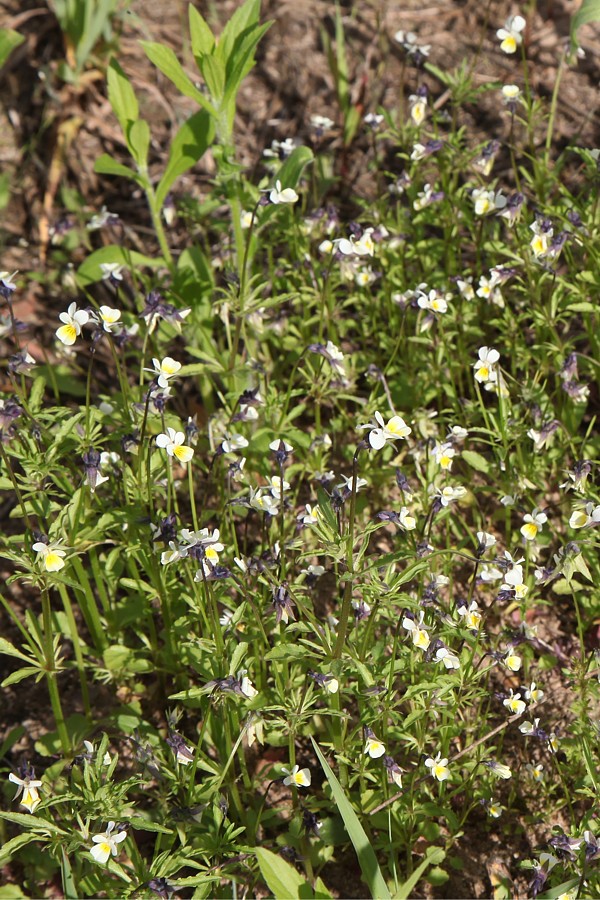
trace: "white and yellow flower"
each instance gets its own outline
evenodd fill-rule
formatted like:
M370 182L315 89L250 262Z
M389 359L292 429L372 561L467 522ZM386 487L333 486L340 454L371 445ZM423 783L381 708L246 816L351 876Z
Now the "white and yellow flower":
M184 445L185 437L184 433L168 427L166 433L159 434L156 438L156 443L159 448L165 449L168 455L175 458L182 463L186 463L190 461L194 454L194 448Z
M69 305L67 312L60 313L59 318L64 324L56 330L56 336L60 342L67 346L72 346L81 332L83 326L88 323L90 317L88 311L82 309L78 309L76 303L74 302Z
M115 834L112 833L116 823L113 821L109 821L106 832L92 836L92 841L95 846L90 849L90 854L98 864L105 865L111 855L114 857L119 853L118 845L124 841L127 837L127 831L123 830L119 831Z
M430 775L440 782L449 779L450 773L448 766L448 758L441 758L441 753L438 753L435 758L430 757L425 760L425 765L430 771Z
M60 541L49 543L38 541L32 545L32 550L38 554L38 561L40 561L44 570L48 572L56 572L65 567L64 557L66 556L66 551L60 548Z
M542 529L544 524L548 521L547 515L534 509L531 514L526 514L523 518L524 523L520 530L520 532L526 541L534 541L539 533Z
M38 790L42 785L42 781L28 776L20 778L11 772L8 777L9 781L17 785L17 790L14 800L21 796L20 805L30 813L33 814L41 801ZM33 775L33 770L31 769L31 775Z
M505 53L511 55L515 53L518 47L522 42L522 33L526 26L526 22L523 16L517 15L508 17L503 28L498 29L496 33L497 38L501 40L500 49Z
M292 785L296 787L309 787L311 784L311 774L309 768L304 768L300 769L298 765L295 765L290 771L288 768L282 767L282 771L287 775L283 780L283 784L287 786Z
M374 415L375 422L359 426L362 429L371 429L368 438L371 447L376 450L383 448L386 443L400 439L404 439L410 434L412 430L405 422L401 416L396 415L391 418L385 423L381 414L377 411Z

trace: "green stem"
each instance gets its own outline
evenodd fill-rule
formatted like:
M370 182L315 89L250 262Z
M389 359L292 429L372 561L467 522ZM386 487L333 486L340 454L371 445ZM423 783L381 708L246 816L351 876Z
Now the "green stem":
M71 744L61 704L57 681L57 671L55 663L51 605L48 590L44 587L42 594L43 629L44 643L45 670L51 705L60 742L64 754L69 755L71 748Z
M342 654L346 639L350 614L354 577L354 534L357 485L358 457L361 448L357 448L353 458L352 485L347 540L347 564L346 581L337 637L333 655L333 659L340 659Z

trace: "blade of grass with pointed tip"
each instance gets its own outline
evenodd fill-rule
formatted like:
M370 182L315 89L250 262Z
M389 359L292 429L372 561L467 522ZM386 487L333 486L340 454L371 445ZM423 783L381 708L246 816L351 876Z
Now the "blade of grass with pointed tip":
M348 834L356 852L361 871L373 898L380 900L390 900L390 894L386 883L381 872L374 850L355 812L345 794L341 785L331 769L316 742L311 738L315 751L327 778L334 798L344 822Z

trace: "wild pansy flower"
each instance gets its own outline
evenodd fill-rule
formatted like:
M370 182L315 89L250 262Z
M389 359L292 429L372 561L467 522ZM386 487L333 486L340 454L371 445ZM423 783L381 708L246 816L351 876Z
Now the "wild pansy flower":
M518 191L508 196L506 205L503 210L499 210L498 215L506 220L508 227L512 227L519 218L525 201L524 195Z
M355 273L355 282L358 287L366 287L373 283L379 276L378 273L374 272L370 266L368 266L361 269Z
M489 176L492 170L495 159L500 148L500 142L496 140L492 140L483 147L479 156L473 160L473 166L486 177ZM500 194L496 196L501 196Z
M404 439L411 433L412 429L407 425L402 417L396 415L391 418L385 423L381 414L377 411L374 415L375 422L359 426L360 429L371 429L368 437L369 443L373 449L377 450L383 448L386 443L395 441L399 439Z
M170 357L166 357L161 360L154 357L152 361L154 368L144 370L151 372L157 376L157 385L164 390L168 387L168 381L177 375L183 364Z
M186 766L193 762L194 758L194 752L192 748L187 745L184 738L180 735L172 731L167 738L166 742L174 753L176 762L184 766Z
M388 781L396 785L397 787L402 788L402 770L391 756L384 755L382 761L387 773Z
M444 666L447 670L457 669L460 668L460 661L456 654L452 653L449 648L442 644L441 646L438 646L435 652L434 658L436 662L442 662Z
M452 503L457 501L465 497L468 491L463 486L457 485L454 486L448 485L443 488L435 491L436 498L439 502L440 506L446 508Z
M102 280L109 280L115 284L123 280L123 276L122 272L125 267L123 264L111 263L100 263L100 267L102 274Z
M342 255L373 256L375 248L373 238L374 229L370 227L364 230L358 239L353 235L348 238L337 239L334 243L339 251Z
M522 722L519 726L519 731L526 736L532 736L543 740L547 740L547 735L545 731L539 727L540 717L534 719L533 723L528 721Z
M544 691L538 688L535 682L531 682L530 687L523 687L524 696L526 700L533 704L540 702L544 696Z
M520 715L526 710L526 703L521 699L521 695L519 692L514 694L512 689L510 689L510 695L503 700L503 705L512 713L510 714Z
M282 188L281 181L277 180L273 189L267 189L269 196L269 201L273 204L277 205L282 204L292 204L298 201L299 197L295 190L292 188Z
M290 484L279 476L273 476L269 478L269 488L273 496L278 500L280 500L284 492L290 490Z
M425 766L430 770L430 774L437 780L441 782L447 780L450 775L447 758L441 758L441 752L438 752L435 758L430 757L425 760Z
M9 358L7 367L10 374L28 375L37 364L35 358L29 353L27 349L25 349L18 352Z
M520 88L514 84L506 84L501 88L501 93L504 104L510 107L512 106L516 107L516 104L521 101L522 97Z
M492 800L485 803L488 815L493 818L499 818L504 810L504 807L496 801Z
M501 41L500 48L504 53L511 55L515 53L518 47L522 42L522 33L526 26L526 22L524 18L518 14L514 16L509 16L503 27L497 30L496 34L497 38Z
M183 432L167 427L167 433L160 433L156 438L156 443L158 447L167 451L168 456L176 458L180 463L186 463L190 461L194 454L194 448L184 445L185 437Z
M119 850L117 846L127 838L127 832L125 829L117 831L117 833L113 834L116 822L110 821L105 832L92 836L92 841L95 846L90 849L90 853L96 862L103 865L106 864L110 856L117 856Z
M0 296L4 299L9 300L11 295L16 289L16 285L13 280L17 273L17 271L10 273L7 271L0 271Z
M600 523L600 505L596 506L591 502L588 502L583 510L577 510L572 513L569 522L569 527L576 529L586 528L594 526Z
M522 665L522 661L521 657L515 654L513 650L509 650L503 658L503 662L511 671L516 672L520 670Z
M370 615L371 609L370 605L365 600L353 598L351 605L354 611L356 621L358 622L366 619Z
M478 556L481 556L487 550L493 548L496 544L496 537L488 532L478 531L476 535L478 543Z
M400 30L394 34L394 38L401 46L404 51L409 57L413 57L416 65L419 65L423 60L423 58L428 56L432 45L419 45L416 33Z
M334 122L329 117L320 115L312 115L310 120L311 127L317 131L321 135L325 131L331 130L334 126Z
M365 745L363 753L370 756L373 760L382 757L386 751L385 745L377 738L371 728L365 727L364 731L365 739Z
M335 694L339 691L339 681L331 674L323 674L309 670L309 676L321 687L328 693Z
M118 224L120 220L118 215L109 211L105 205L103 205L99 213L92 215L86 226L86 230L91 231L102 229L105 225L113 226Z
M472 365L475 370L474 376L477 383L487 383L497 380L497 372L495 367L500 358L498 350L484 346L479 349L478 354L478 360Z
M437 442L434 447L433 452L436 463L440 466L442 470L450 471L452 467L453 461L457 451L452 444L448 442L442 443Z
M417 303L420 308L425 309L433 313L442 314L446 313L448 309L448 303L453 298L449 293L443 294L435 289L431 289L426 292L417 290Z
M55 572L61 570L65 565L64 558L66 555L66 551L60 547L61 540L50 543L43 541L37 541L32 546L32 550L38 554L38 561L40 561L44 570L48 572Z
M20 806L27 810L30 814L34 813L41 800L39 796L38 788L42 787L42 781L35 779L35 772L32 766L27 765L23 767L23 777L19 777L11 772L7 779L18 787L14 799L21 797L20 802Z
M90 762L95 762L97 753L96 749L93 743L87 740L84 740L83 743L86 749L86 754L83 756ZM102 763L105 766L109 766L111 763L111 757L108 751L106 751L103 756Z
M533 233L533 237L530 242L530 247L536 259L545 257L550 252L550 244L554 234L552 226L549 220L545 219L539 219L530 225L530 229Z
M420 211L424 209L428 206L443 199L445 195L443 191L434 191L430 183L426 183L424 186L422 191L417 193L417 197L413 202L413 209L416 211Z
M424 121L427 109L427 90L424 86L418 89L417 93L409 96L409 113L413 123L415 126L419 127Z
M377 131L384 120L384 116L382 114L368 113L363 118L363 123L372 130Z
M277 439L268 444L275 457L277 464L281 466L287 461L289 454L293 452L293 448L291 444L281 439Z
M298 788L303 787L310 787L311 783L311 774L309 768L304 768L300 769L298 765L294 765L291 770L285 767L281 767L286 776L283 780L283 784L286 786L292 785Z
M496 192L483 188L473 189L471 196L474 206L474 213L479 216L484 216L496 211L504 208L507 202L506 198L500 191Z
M535 782L542 782L544 779L544 768L543 764L539 763L534 765L528 762L525 767Z
M289 157L297 145L293 138L285 138L282 142L275 139L271 142L271 148L263 149L263 157L276 159L283 161Z
M104 305L99 307L98 315L99 321L105 332L112 333L112 329L119 321L121 317L121 310Z
M284 586L282 585L273 588L272 592L273 596L273 602L267 611L270 612L275 611L277 624L283 622L286 626L290 620L295 621L294 606L295 605L290 594Z
M512 775L511 769L509 767L494 760L483 760L483 765L487 767L492 774L497 777L506 780L510 779Z
M531 514L527 514L523 517L524 525L520 528L520 532L526 541L534 541L539 533L542 529L544 524L548 521L547 515L534 509Z
M64 324L56 330L56 336L60 342L67 346L72 346L81 332L83 326L87 324L90 318L89 312L83 309L79 309L74 301L69 306L67 312L59 313L59 318Z
M480 628L482 617L479 607L476 601L472 600L469 606L464 600L460 605L457 601L457 612L464 620L464 626L472 631L476 631Z
M496 272L490 271L489 276L480 276L476 293L477 296L495 305L499 308L504 308L504 299L500 287L501 282Z
M314 525L319 523L320 515L320 510L318 504L313 506L310 504L305 504L305 513L300 515L300 520L303 525Z
M405 611L401 623L403 628L410 633L412 640L414 646L426 652L431 642L431 640L426 628L423 623L424 615L424 611L420 610L419 619L420 620L416 621L413 614L409 611Z

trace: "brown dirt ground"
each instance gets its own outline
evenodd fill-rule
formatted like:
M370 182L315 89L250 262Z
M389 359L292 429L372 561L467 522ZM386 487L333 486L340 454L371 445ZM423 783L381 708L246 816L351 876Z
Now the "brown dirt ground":
M153 253L153 237L142 195L93 172L94 161L103 151L126 162L122 139L107 100L101 71L90 71L82 87L61 86L52 73L63 54L60 30L48 8L36 0L5 0L0 6L0 25L17 28L27 39L12 55L0 81L0 165L11 178L12 196L0 224L1 269L51 275L56 264L48 247L47 230L64 216L59 189L64 184L77 191L90 213L105 204L127 223L129 238L144 252ZM430 61L442 70L451 70L478 52L475 82L511 81L515 61L498 52L495 31L517 7L499 0L440 0L434 4L415 0L368 0L359 4L341 2L347 41L353 100L366 112L398 107L405 78L407 94L416 86L414 70L405 73L401 54L392 37L398 29L417 32L421 43L431 44ZM263 17L274 21L259 50L257 65L244 84L239 99L236 140L243 164L259 174L262 149L275 138L295 137L308 143L310 115L327 115L339 125L329 142L341 151L341 119L335 98L334 81L322 46L322 28L332 35L335 5L327 0L263 0ZM147 61L138 42L140 38L164 42L179 52L191 72L189 49L182 49L187 3L182 0L133 0L132 15L125 18L118 59L133 83L144 115L152 124L152 165L159 172L170 139L180 122L195 110L193 102L181 96ZM564 71L555 127L556 148L572 143L591 148L600 146L598 87L600 79L600 27L589 25L579 35L587 57ZM568 37L570 19L580 0L539 0L535 13L529 17L526 39L532 89L544 98L550 98L556 80L560 56ZM458 847L464 866L446 885L429 893L431 897L490 897L496 855L507 839L474 822ZM21 319L37 322L40 344L44 320L62 306L60 290L29 278L16 311ZM360 137L341 161L342 189L368 199L377 188L367 170L371 145ZM476 107L464 109L463 119L474 141L506 137L506 122L499 112L493 91ZM365 896L357 871L346 858L328 866L326 880L339 896ZM199 165L176 184L176 195L204 195L213 169L209 153ZM239 3L234 0L195 3L213 25L223 21ZM38 704L32 696L26 729L32 737L45 731L46 699L41 696ZM531 849L525 834L533 825L524 823L512 840L514 860L525 857ZM445 87L431 75L423 76L439 106L446 102ZM557 711L562 707L560 682L553 693ZM175 244L184 245L186 235L182 232L171 235ZM548 631L560 641L560 629L554 621ZM516 883L516 895L524 895L523 881ZM68 141L61 156L60 139ZM16 709L11 724L20 721ZM14 596L18 606L27 602Z

